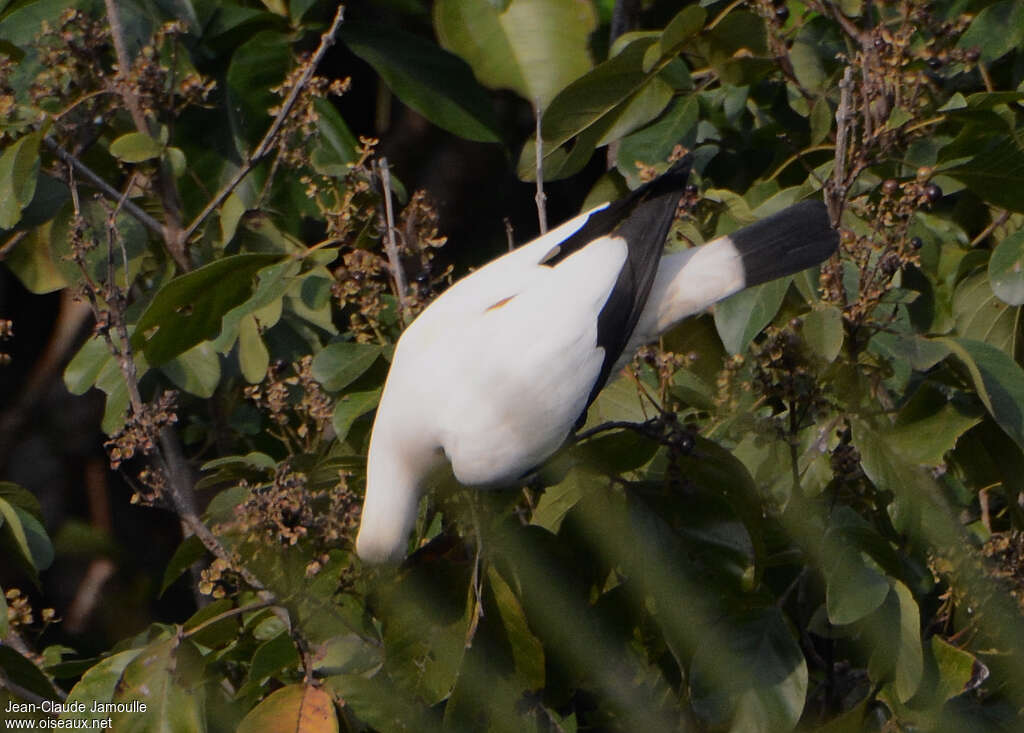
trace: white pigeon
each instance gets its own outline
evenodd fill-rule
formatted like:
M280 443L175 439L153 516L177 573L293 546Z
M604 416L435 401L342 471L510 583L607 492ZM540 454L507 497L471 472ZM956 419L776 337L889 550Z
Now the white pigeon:
M687 317L744 288L788 275L819 263L834 252L838 239L821 202L807 201L706 245L662 256L664 245L689 174L691 159L688 155L663 174L620 200L593 208L459 280L426 308L399 338L374 422L369 450L365 496L356 550L368 562L394 562L403 559L426 476L447 459L460 484L485 488L515 485L556 451L585 417L587 409L611 375L630 361L636 350Z

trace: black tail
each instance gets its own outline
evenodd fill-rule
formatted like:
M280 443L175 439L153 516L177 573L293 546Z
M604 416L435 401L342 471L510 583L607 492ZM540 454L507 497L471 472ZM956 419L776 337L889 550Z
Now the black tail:
M838 234L831 224L825 205L819 201L805 201L789 207L765 219L732 233L729 237L741 255L748 287L793 274L818 264L833 254L838 246Z

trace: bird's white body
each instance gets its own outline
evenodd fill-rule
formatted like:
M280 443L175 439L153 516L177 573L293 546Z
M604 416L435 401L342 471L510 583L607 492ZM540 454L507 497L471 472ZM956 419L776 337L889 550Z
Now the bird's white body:
M664 247L693 159L686 155L662 175L614 202L593 208L459 280L425 309L399 339L375 419L368 455L366 492L356 548L362 559L379 563L403 558L425 478L440 462L449 461L457 481L470 486L493 487L516 483L561 447L607 380L633 357L635 351L687 317L748 286L791 274L822 261L836 249L837 237L821 202L804 202L703 246L663 256Z
M578 230L603 205L578 216L463 278L441 295L405 331L399 341L378 410L369 451L367 491L356 549L362 558L378 561L400 558L415 517L422 477L443 459L449 460L458 482L479 487L504 486L517 481L551 455L564 442L585 407L606 355L597 342L597 317L607 301L628 253L625 239L613 235L598 238L552 267L543 264L560 242ZM660 262L651 293L627 347L615 367L628 363L637 349L685 317L745 287L739 253L727 237L703 246L667 255Z

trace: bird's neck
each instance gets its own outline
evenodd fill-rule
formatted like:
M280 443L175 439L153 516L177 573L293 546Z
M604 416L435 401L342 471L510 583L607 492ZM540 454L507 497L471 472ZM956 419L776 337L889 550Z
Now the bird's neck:
M357 552L362 559L372 562L396 562L405 555L409 534L415 522L424 480L438 460L438 454L428 446L420 445L414 437L404 436L401 430L391 430L379 425L374 430L368 455L366 495L362 511L360 530L357 539Z

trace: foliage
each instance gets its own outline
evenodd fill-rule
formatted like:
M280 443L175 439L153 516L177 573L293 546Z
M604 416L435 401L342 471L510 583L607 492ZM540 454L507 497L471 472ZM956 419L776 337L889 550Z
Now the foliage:
M0 248L5 264L34 294L65 290L89 303L96 325L63 372L70 392L103 391L110 463L137 482L136 502L173 509L189 532L162 579L165 587L202 560L197 613L122 639L99 659L78 660L67 647L32 648L40 626L20 589L8 587L0 627L0 682L18 703L67 697L62 717L113 716L115 730L682 730L703 731L1012 730L1024 705L1024 512L1024 371L1021 367L1024 235L1024 65L1019 4L1011 0L841 0L651 1L625 34L609 40L610 18L630 4L573 0L446 0L355 5L342 17L322 2L20 0L0 3ZM435 205L388 175L374 139L355 136L333 101L353 84L313 74L334 39L374 70L357 79L453 135L504 147L523 180L572 178L591 185L594 202L664 169L679 144L695 152L695 192L670 246L704 242L808 197L823 197L841 231L840 253L820 269L746 291L669 333L599 396L581 433L524 490L476 494L442 479L424 503L410 558L400 569L364 567L352 553L371 419L401 327L452 280ZM13 483L0 483L0 535L25 582L35 584L55 556L37 498ZM509 121L528 109L541 141ZM593 182L596 157L609 169Z

